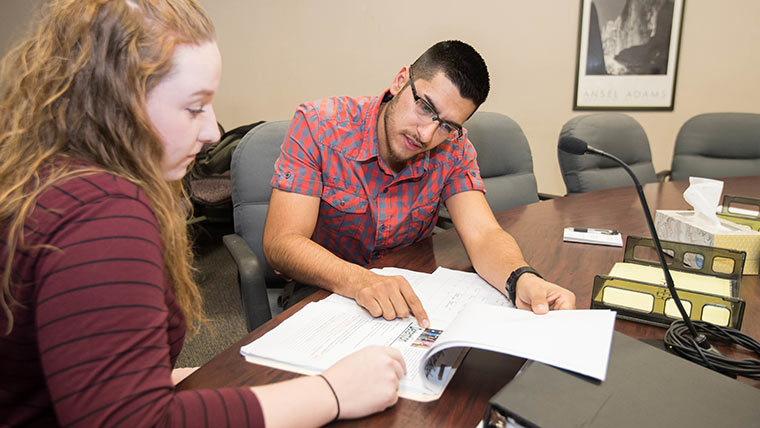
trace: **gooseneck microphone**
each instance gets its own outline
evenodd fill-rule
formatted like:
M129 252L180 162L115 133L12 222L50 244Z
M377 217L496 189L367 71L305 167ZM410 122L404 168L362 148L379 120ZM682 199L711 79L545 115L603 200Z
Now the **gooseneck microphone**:
M563 151L572 154L579 155L583 155L587 153L598 155L612 160L619 164L630 176L634 182L646 219L650 232L654 242L662 269L664 273L666 284L688 329L698 346L703 349L710 349L711 347L704 334L698 333L690 318L686 312L678 295L670 272L666 262L659 238L656 232L653 220L641 185L636 176L626 163L615 156L599 149L590 146L585 142L575 137L564 136L560 138L558 148Z

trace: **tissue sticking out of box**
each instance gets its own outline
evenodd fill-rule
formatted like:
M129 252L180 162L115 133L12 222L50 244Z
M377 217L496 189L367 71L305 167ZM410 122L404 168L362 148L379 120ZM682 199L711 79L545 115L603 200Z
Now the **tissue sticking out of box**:
M727 230L721 223L716 213L721 197L723 186L722 181L705 178L695 177L689 177L690 185L683 194L684 199L694 208L694 220L696 224L702 226L706 229L718 232Z
M732 249L746 252L746 257L742 273L756 275L760 270L760 232L753 230L748 226L737 224L725 219L717 219L716 210L722 189L722 181L712 180L691 177L690 181L691 185L684 193L684 199L694 207L694 211L656 210L655 221L655 227L660 239L665 240Z

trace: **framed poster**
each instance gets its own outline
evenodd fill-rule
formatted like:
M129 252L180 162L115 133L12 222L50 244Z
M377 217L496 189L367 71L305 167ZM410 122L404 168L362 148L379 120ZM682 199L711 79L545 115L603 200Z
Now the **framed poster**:
M581 0L574 110L673 110L680 38L685 0Z

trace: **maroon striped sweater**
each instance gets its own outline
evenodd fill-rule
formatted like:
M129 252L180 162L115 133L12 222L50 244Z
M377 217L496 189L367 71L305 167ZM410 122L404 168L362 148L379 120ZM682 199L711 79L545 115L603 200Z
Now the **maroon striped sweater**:
M13 307L14 326L10 335L4 334L9 320L0 312L0 425L63 426L263 426L263 417L256 396L247 388L234 388L175 392L169 375L183 343L185 333L184 318L167 281L162 258L162 243L155 216L144 193L132 183L105 173L74 178L47 190L41 195L26 223L26 247L16 252L12 272L16 284L13 293L23 307ZM7 254L6 241L0 241L0 254Z

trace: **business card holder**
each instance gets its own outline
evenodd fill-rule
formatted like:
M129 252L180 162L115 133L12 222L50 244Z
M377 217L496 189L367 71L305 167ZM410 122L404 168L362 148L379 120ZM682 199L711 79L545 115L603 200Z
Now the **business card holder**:
M735 223L748 226L754 230L760 232L760 199L736 196L728 195L724 195L721 211L717 216ZM733 210L738 207L746 207L752 206L755 210Z
M741 251L669 241L660 241L671 273L675 280L678 295L691 319L709 322L718 325L740 329L745 308L745 302L739 295L745 253ZM616 310L619 318L665 327L681 316L669 290L665 284L654 242L651 238L629 236L626 241L623 262L642 272L661 275L663 279L652 280L653 275L643 275L635 278L610 275L596 275L593 286L591 308ZM716 283L723 287L723 293L713 292L712 288Z

